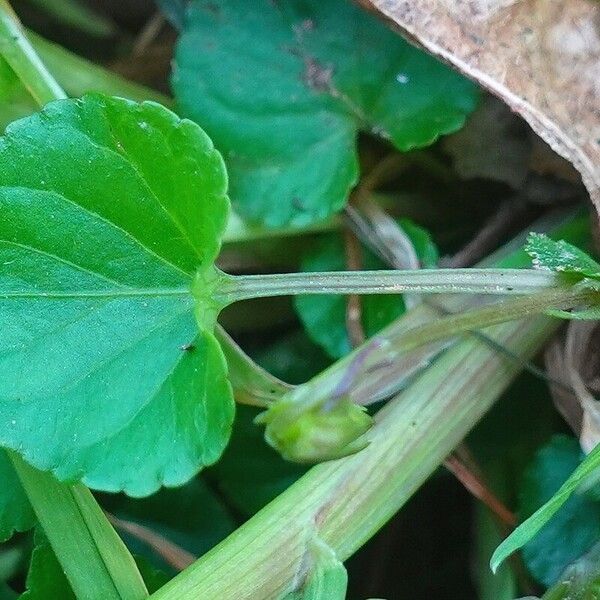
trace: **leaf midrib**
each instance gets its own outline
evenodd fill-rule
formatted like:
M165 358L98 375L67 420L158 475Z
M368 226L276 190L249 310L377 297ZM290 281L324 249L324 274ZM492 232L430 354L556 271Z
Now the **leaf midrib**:
M191 290L187 287L179 288L133 288L114 290L83 290L60 292L16 292L0 293L0 300L25 299L105 299L136 297L150 297L154 298L163 297L191 296Z

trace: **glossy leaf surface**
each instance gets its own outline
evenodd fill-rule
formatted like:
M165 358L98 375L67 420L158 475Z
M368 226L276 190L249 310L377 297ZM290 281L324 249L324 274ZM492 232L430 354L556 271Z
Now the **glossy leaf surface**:
M213 264L228 214L227 181L222 159L200 127L151 102L142 104L92 94L81 99L50 103L42 112L12 124L0 142L0 376L0 444L16 450L39 469L52 470L61 480L81 479L93 488L145 496L163 484L178 485L218 458L228 438L233 416L233 403L222 352L212 333L213 322L208 318L199 334L189 287L195 269Z

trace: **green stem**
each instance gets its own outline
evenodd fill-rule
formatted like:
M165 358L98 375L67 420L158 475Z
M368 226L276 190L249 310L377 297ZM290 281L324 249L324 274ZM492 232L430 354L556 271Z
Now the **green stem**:
M594 301L596 294L584 289L574 289L563 288L543 292L509 301L502 302L450 316L425 324L400 334L397 338L388 338L396 351L406 352L419 346L470 331L485 328L494 325L543 313L551 309L566 310L573 308L583 303Z
M215 333L227 361L229 373L229 380L234 390L235 398L238 403L262 407L267 407L284 394L290 391L294 387L278 379L266 371L248 357L221 326L217 325Z
M405 391L389 402L375 417L376 424L369 434L369 445L357 454L316 466L223 542L153 595L156 600L192 600L196 598L220 598L224 600L276 599L288 592L307 572L307 531L317 529L318 536L333 549L341 560L345 560L382 526L412 495L491 406L520 370L523 363L531 358L556 330L560 321L541 317L496 326L488 335L519 360L508 360L504 354L474 336L464 339L439 356L434 367L421 372ZM364 350L372 347L375 340L370 341L314 380L297 388L320 395L332 380L336 385ZM423 303L387 329L399 334L439 316L439 312ZM578 244L585 242L587 234L585 221L579 220L562 227L558 235ZM506 266L520 266L525 254L518 252L505 262ZM409 351L398 362L411 362L414 353ZM385 330L376 337L378 346L385 342ZM449 310L456 310L460 306L452 302ZM381 370L378 379L387 371Z
M218 298L226 305L240 300L287 295L314 294L384 294L409 292L416 293L469 293L492 294L528 294L542 289L555 288L561 286L561 280L555 274L545 271L525 269L426 269L424 270L397 270L330 272L312 272L285 274L268 274L233 276L227 276L219 283Z
M131 82L108 70L74 54L58 45L48 41L29 30L27 34L34 49L39 55L47 68L70 96L76 97L92 91L123 97L140 102L146 100L152 100L167 106L172 106L172 100L168 97L147 87Z
M7 0L0 0L0 52L36 101L41 106L53 100L66 97L65 93L48 71L25 36L17 17Z
M88 489L80 483L72 486L58 482L51 474L39 471L26 463L16 453L8 452L14 467L38 519L44 530L77 598L81 600L139 600L148 597L148 593L134 561L121 539L109 523L104 513Z
M528 296L493 304L444 317L426 320L411 327L398 327L397 322L387 327L352 354L325 370L308 382L292 389L281 400L289 399L303 411L328 400L351 399L355 404L368 405L396 393L404 381L450 344L453 337L496 325L541 314L550 309L560 309L565 310L597 300L597 293L577 287L571 288L553 289ZM423 306L422 313L432 309L435 315L436 307Z

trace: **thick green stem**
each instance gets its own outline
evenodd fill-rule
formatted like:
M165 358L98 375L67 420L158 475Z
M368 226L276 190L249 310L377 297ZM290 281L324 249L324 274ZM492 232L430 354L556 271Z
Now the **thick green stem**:
M16 453L8 452L20 480L39 521L78 599L83 600L140 600L149 595L133 559L90 492L85 486L78 484L72 486L58 482L51 474L39 471L27 464Z
M247 299L288 295L315 294L385 294L410 292L415 293L455 293L506 294L527 294L544 289L562 287L561 280L552 272L530 269L428 269L424 270L397 270L330 272L312 272L285 274L267 274L236 276L226 276L219 286L218 297L225 304Z
M464 339L439 356L433 368L421 371L423 360L429 360L431 349L423 356L418 352L409 352L375 375L376 379L358 394L392 386L401 375L395 371L388 382L382 381L398 362L413 362L413 372L420 373L416 380L377 414L375 427L368 433L369 446L357 454L317 466L223 542L152 596L158 600L191 600L197 598L219 598L223 600L277 599L287 592L306 574L307 532L316 529L319 537L335 551L340 559L346 559L383 525L411 496L490 407L522 367L554 332L561 321L537 317L529 320L498 325L488 335L506 350L506 355L474 335ZM438 309L423 304L320 376L290 393L325 394L332 381L335 386L369 348L380 347L388 334L399 335L439 316ZM561 229L558 235L580 245L587 237L585 221L579 220ZM507 266L521 266L526 257L520 251L503 264ZM460 308L460 297L455 297L451 303L444 302L444 308L452 312Z
M341 560L345 560L382 526L414 493L493 403L519 370L519 366L476 339L467 339L445 353L409 388L388 404L376 415L376 424L369 434L369 446L357 454L317 466L222 543L152 596L158 600L189 600L197 598L219 598L223 600L275 599L289 591L294 581L301 577L307 549L305 531L316 527L319 536L331 546ZM501 325L494 330L492 338L527 361L559 324L543 317L529 321Z
M25 36L17 17L7 0L0 0L0 52L36 101L41 106L53 100L66 97L65 93L48 71Z

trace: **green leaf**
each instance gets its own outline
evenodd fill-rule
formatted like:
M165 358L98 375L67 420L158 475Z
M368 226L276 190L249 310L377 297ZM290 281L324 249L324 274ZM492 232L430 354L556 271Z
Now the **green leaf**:
M214 315L206 315L199 333L194 317L194 299L189 291L194 271L209 268L218 253L228 212L227 181L222 160L201 128L155 103L138 103L91 94L82 99L52 102L40 113L12 124L0 142L0 344L0 443L21 453L30 463L43 470L51 470L62 480L81 479L93 488L142 496L164 485L176 486L190 479L203 466L216 461L229 438L234 408L223 354L212 332Z
M600 265L583 251L563 240L555 241L544 234L529 233L526 250L531 257L535 267L578 276L600 279Z
M310 338L324 348L331 357L339 358L349 353L351 348L346 326L346 296L311 296L297 296L294 301L297 312ZM372 336L405 312L405 307L402 297L397 295L374 295L361 297L362 320L366 335ZM343 239L339 234L331 234L322 238L304 257L302 263L302 271L323 271L346 270L346 263ZM437 249L426 231L407 220L401 220L400 225L411 240L424 267L434 267L438 259ZM367 270L387 268L383 262L363 247L363 267Z
M490 562L493 572L511 554L529 542L550 520L584 482L597 474L598 467L600 467L600 444L583 460L549 500L522 523L499 545L492 557Z
M41 532L36 531L35 544L27 577L26 584L27 590L20 596L18 600L46 600L50 599L71 600L76 600L76 597L49 542Z
M7 540L16 532L26 531L35 525L35 515L12 464L5 451L0 449L0 542Z
M544 234L530 233L525 249L532 259L534 266L538 268L545 269L561 273L574 278L592 290L599 291L600 265L587 254L578 248L562 240L555 241ZM559 318L573 320L597 320L600 316L600 307L594 305L571 311L557 310L549 310L546 314Z
M75 595L49 542L42 532L38 530L35 535L35 545L32 555L26 582L26 591L20 596L18 600L76 600ZM146 584L149 593L156 591L169 580L168 576L151 566L142 557L136 557L136 562Z
M370 132L392 142L401 151L429 145L440 135L458 130L475 106L478 92L473 84L405 41L376 18L346 0L289 0L285 2L232 0L221 1L195 0L190 7L176 53L173 87L180 109L204 127L226 157L231 180L231 195L241 215L276 228L285 224L304 225L324 218L342 208L359 175L356 143L358 131Z
M554 584L567 566L588 551L600 537L600 504L591 500L587 495L572 495L534 538L523 547L523 558L529 570L538 581L548 586ZM583 457L579 444L576 439L562 435L553 438L537 455L525 473L520 495L520 513L525 516L531 515L542 505L551 498L568 477L579 465Z

